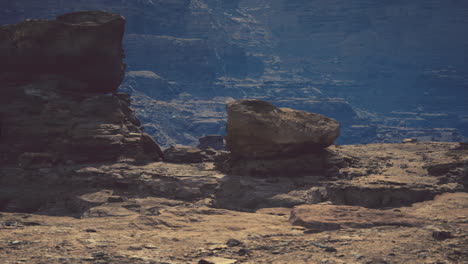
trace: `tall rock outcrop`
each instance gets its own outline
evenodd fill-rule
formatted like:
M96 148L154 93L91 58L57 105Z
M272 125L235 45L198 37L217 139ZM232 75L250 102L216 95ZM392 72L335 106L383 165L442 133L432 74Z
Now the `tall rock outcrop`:
M26 76L46 74L51 75L58 75L81 84L74 86L64 86L64 90L81 93L85 92L94 93L115 92L124 78L124 71L122 41L125 21L122 17L101 12L79 12L59 16L55 21L43 20L27 20L15 25L9 25L3 26L0 32L2 61L0 67L1 73L17 73L10 78L20 79L19 74Z
M125 19L119 15L96 11L71 13L59 17L55 20L27 20L15 25L0 26L0 70L0 90L2 95L0 99L0 163L14 163L20 160L23 165L39 162L50 165L57 162L88 162L113 161L123 158L129 158L143 160L158 160L161 156L159 146L147 135L142 132L139 121L132 112L128 95L115 93L123 78L124 74L122 39L124 33Z

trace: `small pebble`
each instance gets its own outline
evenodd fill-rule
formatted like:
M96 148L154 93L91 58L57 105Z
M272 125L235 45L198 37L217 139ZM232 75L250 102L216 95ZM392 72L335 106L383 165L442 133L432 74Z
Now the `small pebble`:
M244 244L240 241L235 239L229 239L226 244L227 246L232 247L238 246Z
M325 252L331 252L329 253L333 252L337 252L337 249L333 247L327 247L326 249L325 247Z
M432 233L432 237L437 240L443 240L448 239L453 237L451 232L447 231L435 231Z
M246 255L250 255L252 252L251 250L244 248L243 248L239 250L238 253L238 254L242 256Z

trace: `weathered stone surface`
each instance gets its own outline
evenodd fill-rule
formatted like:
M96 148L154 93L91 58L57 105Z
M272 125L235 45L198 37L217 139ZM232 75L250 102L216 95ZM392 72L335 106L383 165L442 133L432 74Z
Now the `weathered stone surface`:
M141 136L141 142L143 150L143 152L147 155L152 157L152 160L158 160L164 158L164 154L161 149L157 142L148 134L146 133L142 133Z
M218 257L207 257L198 261L198 264L233 264L237 262L237 260L235 259L230 259Z
M164 151L164 159L166 162L179 163L200 163L206 160L207 157L203 154L201 150L197 148L183 147L170 147Z
M60 75L73 80L81 82L83 86L64 86L62 90L81 93L87 92L96 93L113 92L118 88L124 76L124 71L122 42L125 20L122 16L103 12L96 11L92 12L80 12L63 15L54 20L27 20L18 24L2 26L0 30L0 53L2 58L0 69L1 73L13 72L27 75L46 74ZM24 75L14 78L18 81L24 81Z
M345 158L348 165L339 169L338 174L344 178L327 186L328 194L333 204L354 205L375 208L399 206L432 199L437 195L444 192L454 192L466 189L467 184L466 169L463 165L466 160L468 149L463 144L453 143L418 142L410 144L379 144L340 146L335 149ZM428 168L445 168L441 174L432 175L428 172ZM439 164L451 164L451 166L445 167Z
M467 256L466 233L466 217L458 218L461 208L466 209L468 194L464 193L447 194L445 201L429 201L417 204L420 210L414 216L418 218L431 217L426 226L409 227L405 226L379 226L368 228L351 228L317 233L300 226L291 226L287 219L290 209L276 208L249 213L220 209L210 208L199 202L186 202L154 197L130 197L127 201L115 203L105 203L91 208L78 218L39 214L24 214L1 212L0 217L0 231L2 248L0 255L7 263L22 259L28 262L93 262L106 262L113 261L129 263L147 263L156 259L161 262L173 263L175 255L179 263L196 263L202 260L209 261L224 261L254 263L268 262L277 263L314 263L318 260L331 259L336 262L351 263L411 263L445 261L463 263ZM59 244L61 248L66 246L70 251L65 255L43 255L43 249L62 250L55 247ZM448 232L452 235L449 241L438 241L432 238L432 234L439 231ZM242 241L241 245L229 247L225 241ZM433 210L440 207L445 211ZM80 250L86 245L86 251Z
M339 135L339 123L334 120L324 116L316 114L284 108L278 108L268 102L257 100L239 100L227 104L228 119L226 130L227 133L226 140L227 147L235 157L250 158L267 158L307 153L316 151L330 146Z
M230 174L239 175L268 176L298 177L301 176L325 173L325 170L328 166L328 152L324 151L300 155L296 155L291 157L287 157L259 159L237 159L231 157L231 159L227 161L230 162L228 171Z
M291 173L291 168L283 169L283 173L279 169L281 165L276 165L276 174L271 171L263 177L254 177L239 173L247 171L242 166L250 163L244 160L238 162L239 166L228 166L228 170L237 172L223 178L216 193L216 206L231 209L251 210L265 207L290 206L298 203L313 204L328 201L338 205L349 205L376 208L405 206L415 203L432 199L441 193L462 191L466 190L467 183L466 176L466 168L460 167L454 169L443 175L438 176L428 175L426 168L429 164L436 164L442 161L447 162L464 159L467 150L457 143L434 143L420 142L415 144L389 144L353 145L336 147L332 146L327 150L335 153L327 162L328 167L325 172L307 173ZM279 164L285 164L283 160L273 159L270 163ZM262 160L258 160L256 164L261 164ZM292 176L303 175L298 178Z
M0 163L20 163L25 167L45 166L52 163L114 161L126 158L155 161L162 157L162 152L154 141L148 143L147 136L142 135L140 123L130 108L129 95L114 93L122 80L124 71L122 41L125 20L119 15L96 11L72 13L61 16L54 20L28 20L16 25L8 25L0 27L0 56L5 59L0 62L0 85L2 92L0 99ZM40 161L41 157L49 157L48 162Z
M290 222L294 225L302 226L315 231L325 231L346 228L368 228L376 226L417 226L423 224L415 218L403 214L387 210L368 209L363 207L353 206L329 205L302 205L294 208L291 213Z
M224 137L220 135L207 135L200 138L199 139L199 143L198 148L202 149L200 150L205 150L209 148L211 148L215 150L224 150L225 148Z

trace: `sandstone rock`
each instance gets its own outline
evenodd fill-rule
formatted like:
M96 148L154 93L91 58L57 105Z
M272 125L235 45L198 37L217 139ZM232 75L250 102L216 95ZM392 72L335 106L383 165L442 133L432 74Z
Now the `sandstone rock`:
M245 243L243 243L240 241L236 239L229 239L226 243L227 246L231 247L240 246L244 244Z
M237 262L238 261L234 259L230 259L218 257L206 257L208 258L204 258L199 261L198 264L233 264Z
M418 12L416 6L424 2L391 4L383 3L349 3L341 0L334 4L319 1L325 15L316 16L313 2L302 0L291 4L286 0L275 0L269 5L260 1L243 1L199 0L163 0L159 1L131 0L110 3L106 0L91 0L69 1L49 0L40 3L30 0L20 2L3 1L0 7L0 24L14 23L25 18L49 18L63 12L79 10L108 10L128 17L126 42L128 70L151 70L165 80L149 78L128 78L135 82L135 89L160 99L167 95L169 100L173 91L165 85L173 83L177 90L204 96L214 93L219 96L248 97L274 101L277 106L303 110L323 114L341 122L343 136L338 139L338 144L387 143L401 142L403 138L414 137L422 141L466 141L468 130L463 89L465 77L459 63L452 61L460 51L446 46L466 40L439 42L427 49L403 47L401 56L392 56L395 47L389 39L399 40L389 30L398 18L391 9L397 7L410 13ZM412 43L425 43L435 35L444 35L450 39L454 36L465 36L459 33L464 21L461 17L467 6L459 2L447 4L444 8L458 19L442 22L448 30L434 34L432 30L411 34ZM407 32L417 32L418 21L432 17L433 10L439 10L441 3L428 3L422 18L405 21L405 27L412 28ZM384 70L376 52L392 65L420 63L423 57L428 70L421 71L419 67L392 67ZM359 27L368 25L367 19L361 19L371 13L369 22L378 19L376 10L385 10L385 23L368 30ZM353 104L359 102L369 107L369 111L358 109L338 98L327 98L319 93L322 88L332 97L345 97ZM168 134L168 144L187 144L187 140ZM398 116L385 116L371 114L377 109L399 112ZM406 91L408 83L415 83L416 88L402 100L400 95ZM206 130L199 133L184 129L195 138L208 133L219 133ZM440 64L433 54L453 54L442 59L447 62ZM166 129L164 125L158 123L161 118L154 115L150 122ZM359 65L370 64L368 74L363 74ZM416 101L421 103L427 113L414 109ZM423 95L422 91L430 88L435 92L431 95ZM309 42L318 38L323 41L312 47ZM150 132L162 145L164 140ZM151 82L162 89L150 89ZM297 107L300 98L306 108ZM443 20L444 12L438 12L437 17ZM446 103L433 103L436 97ZM356 50L348 57L350 48ZM410 110L415 116L407 116ZM328 22L322 17L331 17ZM397 90L394 81L399 82ZM453 87L448 90L439 87ZM351 14L342 10L352 10ZM374 47L382 47L379 52ZM194 82L201 84L195 88Z
M220 135L206 135L206 136L199 138L199 143L198 148L205 151L205 150L209 148L213 148L215 150L225 150L224 137Z
M0 72L21 72L29 75L34 74L52 74L64 76L71 79L79 81L85 84L75 91L73 86L68 86L63 89L79 92L103 93L115 91L123 80L125 67L122 61L123 57L122 41L125 21L122 16L98 11L72 13L60 16L55 20L27 20L18 24L3 26L0 31L0 53L3 59L0 65Z
M285 194L278 194L268 199L268 204L273 207L282 207L291 208L298 205L305 204L306 202L305 200L300 198L301 197L296 197L291 195Z
M408 139L404 139L403 138L402 143L414 143L418 142L418 139L414 138L406 138Z
M367 228L377 226L419 226L422 222L412 217L391 211L372 209L362 207L354 206L328 205L303 205L294 208L291 213L290 222L294 225L303 226L310 229L321 231L335 230L345 228Z
M229 165L227 165L227 172L236 175L268 176L296 177L300 176L324 173L328 162L326 150L320 152L288 157L257 159L233 159L228 161Z
M458 168L467 168L468 166L468 160L464 160L462 161L458 161L442 163L434 163L426 166L428 174L434 176L440 176L449 173L449 172L457 169Z
M444 240L449 239L453 237L453 234L449 231L445 231L437 230L432 233L432 237L437 240Z
M164 154L161 149L157 143L150 135L146 133L142 133L141 136L141 141L144 153L152 157L153 160L157 160L162 159L164 158Z
M164 151L164 159L166 162L181 163L199 163L203 162L206 158L204 154L202 153L200 149L196 148L184 147L170 147Z
M281 156L287 156L316 151L330 146L339 135L339 123L322 115L310 113L284 108L278 108L267 102L258 100L239 100L227 104L228 119L226 130L227 130L226 143L233 156L241 158L269 158Z
M98 11L72 13L61 16L54 20L28 20L15 25L0 26L0 56L5 59L0 62L0 85L2 89L0 100L0 163L17 163L18 157L24 153L47 153L53 156L53 163L68 162L84 163L89 162L114 161L127 158L136 160L156 161L163 156L156 142L148 140L148 136L142 134L140 123L130 108L130 97L124 94L114 93L122 80L124 71L122 42L125 20L121 16ZM28 167L37 162L39 156L24 155L21 159L22 166ZM33 166L44 166L37 164Z

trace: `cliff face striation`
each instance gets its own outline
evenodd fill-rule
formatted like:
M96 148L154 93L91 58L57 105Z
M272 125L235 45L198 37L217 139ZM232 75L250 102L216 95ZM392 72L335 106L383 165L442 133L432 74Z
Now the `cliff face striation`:
M18 24L0 27L0 55L3 59L0 63L0 87L2 94L0 98L0 145L0 163L14 163L19 162L24 166L33 166L37 163L53 164L59 162L80 162L113 161L123 158L158 160L158 145L142 132L139 121L132 112L128 95L115 93L124 76L122 40L125 22L124 18L119 15L102 12L79 12L60 16L55 20L27 20Z

